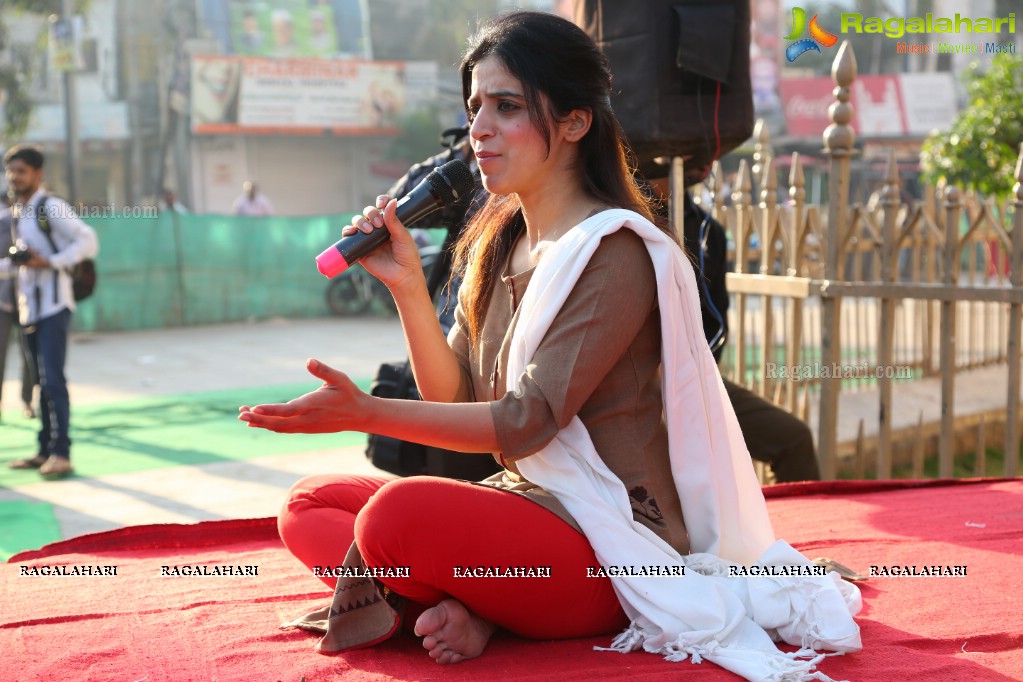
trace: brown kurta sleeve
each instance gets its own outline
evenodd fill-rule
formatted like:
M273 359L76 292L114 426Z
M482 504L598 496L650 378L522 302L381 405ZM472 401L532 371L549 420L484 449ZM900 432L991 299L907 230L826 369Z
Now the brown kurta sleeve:
M656 307L656 284L653 266L642 239L629 229L623 229L603 239L537 349L532 361L519 379L517 389L490 403L499 442L505 461L513 461L537 452L549 443L560 429L566 426L619 362L628 361L627 351ZM633 385L621 388L631 393L639 391L643 378L626 373Z

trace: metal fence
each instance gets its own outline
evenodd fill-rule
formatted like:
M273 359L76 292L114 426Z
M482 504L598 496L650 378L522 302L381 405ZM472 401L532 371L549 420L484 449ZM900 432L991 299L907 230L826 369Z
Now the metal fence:
M766 151L767 131L758 122L752 167L742 160L730 198L712 189L722 187L721 168L716 165L707 184L711 211L732 235L734 272L729 273L731 348L722 365L725 375L807 419L812 401L818 407L817 440L823 478L835 478L840 466L837 436L839 393L869 389L877 392L876 477L892 477L892 385L896 381L941 377L941 419L937 448L939 477L952 476L955 436L954 391L957 372L1003 364L1008 374L1004 439L1006 476L1016 475L1020 438L1020 349L1023 254L1023 147L1016 167L1014 197L1002 204L950 186L924 188L922 200L908 199L902 191L895 153L890 152L883 187L865 203L850 204L850 163L856 152L849 92L857 71L851 48L843 44L833 66L836 99L829 112L832 123L822 134L827 162L828 202L825 206L807 204L803 160L792 154L786 199L780 202L776 163ZM914 476L922 475L919 455L914 457ZM856 471L863 474L862 449Z

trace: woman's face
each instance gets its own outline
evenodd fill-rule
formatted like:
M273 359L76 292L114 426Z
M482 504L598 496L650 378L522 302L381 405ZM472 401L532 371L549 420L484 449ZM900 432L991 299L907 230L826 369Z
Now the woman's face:
M557 134L557 127L553 125L550 155L544 139L530 119L522 86L519 80L510 74L498 58L491 56L480 61L473 70L468 105L471 119L470 136L485 188L493 194L526 194L535 189L545 187L548 174L560 159L561 146Z

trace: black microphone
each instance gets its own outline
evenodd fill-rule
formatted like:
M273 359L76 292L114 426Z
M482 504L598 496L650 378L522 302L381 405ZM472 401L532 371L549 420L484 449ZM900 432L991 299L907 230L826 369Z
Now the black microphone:
M398 201L396 217L407 226L441 207L452 204L469 193L474 186L474 178L469 168L463 161L455 159L432 171L412 190ZM354 234L344 237L315 258L318 271L330 279L341 273L389 239L390 235L386 227L379 227L368 233L358 231Z

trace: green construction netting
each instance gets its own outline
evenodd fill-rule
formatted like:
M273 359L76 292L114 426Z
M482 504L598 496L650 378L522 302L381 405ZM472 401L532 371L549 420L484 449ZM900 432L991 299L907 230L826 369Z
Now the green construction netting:
M76 331L107 331L208 324L278 317L316 317L329 315L324 297L328 282L315 268L314 257L340 237L340 231L353 215L257 218L230 216L163 213L155 218L93 218L88 221L97 232L101 246L97 264L99 283L93 296L80 304L74 321Z

